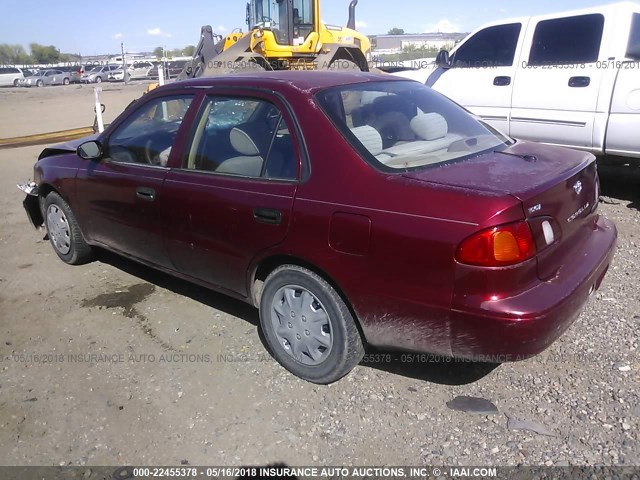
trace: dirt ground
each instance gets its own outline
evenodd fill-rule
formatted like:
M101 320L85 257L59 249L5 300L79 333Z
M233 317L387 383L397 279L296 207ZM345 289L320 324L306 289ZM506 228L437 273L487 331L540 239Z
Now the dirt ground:
M81 84L73 84L66 86L19 88L0 88L0 138L5 138L92 126L95 118L94 108L95 104L94 87L103 89L99 94L100 102L106 106L103 118L107 125L134 99L142 95L150 82L140 82L131 82L128 86L123 83Z
M638 346L640 311L640 175L621 168L602 169L604 201L599 211L616 222L620 235L617 256L600 290L593 295L580 319L545 354L527 361L496 366L425 357L411 363L398 354L370 356L347 377L330 386L316 386L293 377L269 357L258 332L258 311L244 304L102 251L94 263L73 268L60 262L42 233L31 228L21 205L23 196L14 185L31 177L33 162L43 146L0 150L0 208L3 213L0 231L0 465L253 465L280 462L303 465L640 465L640 388ZM19 91L0 89L0 138L90 125L92 88L71 86ZM143 86L111 85L104 95L109 120L142 91ZM459 395L481 397L496 404L497 414L477 414L451 410L446 403Z

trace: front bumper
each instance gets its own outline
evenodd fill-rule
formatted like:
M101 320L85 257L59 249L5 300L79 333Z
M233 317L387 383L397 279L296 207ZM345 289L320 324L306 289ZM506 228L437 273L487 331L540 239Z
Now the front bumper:
M530 288L512 297L495 299L477 296L464 298L464 306L453 307L451 314L451 352L454 357L499 363L526 359L542 352L563 334L579 316L591 293L599 288L613 258L617 237L617 230L612 222L600 217L593 225L586 241L582 243L577 251L572 252L572 260L567 262L553 280L536 282Z
M23 206L26 212L30 222L34 228L38 229L43 225L44 221L40 205L38 187L34 182L24 182L26 183L17 185L18 189L26 193L26 197L23 201Z

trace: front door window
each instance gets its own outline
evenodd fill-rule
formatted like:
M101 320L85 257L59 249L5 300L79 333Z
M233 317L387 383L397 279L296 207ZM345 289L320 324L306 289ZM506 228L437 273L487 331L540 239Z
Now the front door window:
M180 126L193 97L192 95L179 95L168 97L163 97L147 103L129 117L109 138L106 151L108 157L112 162L142 164L160 166L166 166Z

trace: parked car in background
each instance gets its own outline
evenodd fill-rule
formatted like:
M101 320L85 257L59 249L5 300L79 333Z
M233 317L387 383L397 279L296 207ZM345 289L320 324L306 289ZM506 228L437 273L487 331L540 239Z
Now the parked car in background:
M176 78L182 71L187 62L182 60L177 60L175 61L164 62L164 72L165 79L169 79ZM163 62L154 62L154 68L150 71L149 76L151 78L158 78L158 67L162 67Z
M81 65L74 65L72 66L55 67L57 69L64 72L69 73L69 78L71 83L81 83L82 74L84 73L84 67Z
M19 81L20 86L30 87L35 86L40 87L54 85L68 85L70 82L70 73L55 69L48 69L39 71L33 75L25 78Z
M143 61L141 62L135 62L127 68L127 74L129 80L135 80L146 79L150 78L149 73L153 69L154 65L150 62ZM120 67L115 70L111 71L108 76L108 81L123 81L125 77L124 72L122 67Z
M149 61L139 61L134 63L127 69L130 75L130 79L135 80L146 79L150 78L150 74L155 65Z
M124 81L125 77L124 71L122 67L120 67L116 69L109 72L108 77L108 81L113 82L120 81Z
M28 77L33 75L37 73L37 72L41 70L37 68L23 68L22 70L24 77Z
M233 296L259 308L261 328L271 353L287 369L310 382L329 383L341 378L362 360L366 345L399 348L482 361L503 362L527 358L544 350L574 322L592 292L598 289L613 258L617 232L614 224L598 214L598 174L593 154L511 139L469 114L465 109L424 85L392 76L363 73L286 71L203 78L167 84L148 93L129 107L100 135L44 149L34 167L33 182L22 186L27 195L23 203L34 226L45 225L54 252L67 264L89 262L94 245L106 248L148 265ZM401 136L389 136L387 127L401 123Z
M24 74L21 68L15 67L0 67L0 87L5 86L18 86L20 80L24 79Z
M85 83L100 83L108 80L109 73L115 71L120 67L117 65L99 65L86 70L84 74L82 74L80 82Z
M449 53L442 50L438 56L435 69L396 73L402 76L422 81L470 110L498 129L514 137L585 150L597 155L616 155L640 165L640 37L640 4L625 2L573 11L499 21L481 27L473 32Z

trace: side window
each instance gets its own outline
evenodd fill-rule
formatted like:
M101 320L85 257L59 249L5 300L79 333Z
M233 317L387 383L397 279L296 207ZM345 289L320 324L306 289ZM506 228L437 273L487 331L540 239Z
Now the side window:
M478 32L457 49L452 59L452 66L460 68L473 68L507 66L512 66L521 29L521 23L513 23L515 24L500 25L489 27Z
M296 179L298 175L298 160L289 130L280 111L271 103L260 99L232 97L215 97L209 99L198 120L191 141L183 166L188 169L222 174L279 179Z
M313 31L313 6L311 0L294 0L293 5L294 44L303 42L306 37Z
M640 59L640 13L633 13L632 19L630 35L626 53L626 56L633 59Z
M184 116L193 98L193 95L177 95L179 96L164 97L148 102L132 113L124 123L120 125L107 141L107 156L114 162L144 164L151 165L166 166L173 145Z
M539 22L535 30L529 60L529 65L545 65L595 62L598 58L604 25L604 16L600 14L591 14L578 16L547 20Z

